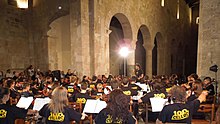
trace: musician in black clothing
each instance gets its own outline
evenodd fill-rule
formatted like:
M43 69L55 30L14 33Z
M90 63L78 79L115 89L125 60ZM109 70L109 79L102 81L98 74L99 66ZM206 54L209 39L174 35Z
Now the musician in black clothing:
M203 89L208 91L209 95L208 93L208 96L213 96L215 93L214 87L211 81L211 78L209 77L205 77L203 81Z
M21 92L21 96L25 97L29 97L34 96L32 92L30 92L30 84L28 83L24 83L23 86L23 91Z
M142 97L139 101L141 103L142 102L150 104L150 98L154 97L159 98L166 98L167 97L167 93L164 86L161 82L155 81L152 86L153 90L153 91L148 93Z
M28 114L34 114L37 112L33 110L27 110L20 108L17 107L13 105L14 106L10 105L9 105L5 103L9 100L10 94L10 90L7 88L0 87L0 124L14 124L15 120L18 119L24 119L27 115Z
M130 80L130 84L129 85L131 93L131 96L138 96L138 91L141 91L142 89L142 88L135 84L136 80L137 80L136 76L132 76ZM133 100L135 99L131 100L133 101L132 107L134 116L138 119L139 119L138 112L139 107L138 102L138 100L137 99Z
M179 86L175 86L169 91L170 99L174 102L173 104L165 105L161 112L160 113L157 122L157 124L168 123L184 123L191 124L192 116L194 112L198 110L199 107L201 102L205 101L207 93L207 91L202 92L202 94L198 97L199 98L192 101L186 103L187 98L190 94L191 93L187 94L185 89L183 87Z
M86 82L82 82L81 85L81 89L80 93L76 93L75 96L75 100L74 101L78 103L82 103L83 105L84 106L87 100L88 99L92 99L92 98L87 91L88 85Z
M148 93L142 97L142 98L137 101L140 103L146 103L150 105L150 98L167 98L167 92L165 91L165 87L161 82L157 81L155 81L152 86L153 87L153 91ZM148 120L152 121L156 121L157 118L159 114L159 112L156 112L148 111L149 115L148 116ZM141 113L141 116L144 121L145 121L146 115L146 111L145 111Z
M18 97L19 99L20 95L15 88L15 81L11 79L8 79L6 83L7 83L7 88L9 88L10 92L10 100L6 102L8 103L6 104L12 104L10 105L14 104L13 105L17 103L18 101Z
M129 111L129 97L124 94L123 93L121 90L117 89L114 89L110 94L109 102L107 102L107 107L100 111L98 115L96 116L95 121L96 124L129 124L133 124L137 123L135 117L133 117L131 113Z
M74 121L74 120L78 122L82 119L82 120L84 119L86 115L85 114L81 114L77 112L72 108L68 107L68 103L67 92L66 88L62 87L56 87L52 93L52 98L50 102L50 103L47 104L43 106L43 107L39 112L40 115L44 117L46 121L45 123L48 124L68 124L72 121Z
M125 95L132 96L131 91L131 87L129 87L129 78L128 77L124 77L122 80L122 85L121 89Z
M92 90L91 93L91 95L100 96L102 96L104 94L103 85L104 84L98 83L96 87L96 90Z
M141 87L135 84L137 79L135 76L132 76L130 80L129 88L130 87L131 88L131 92L132 96L137 96L138 95L138 91L141 91L143 89Z

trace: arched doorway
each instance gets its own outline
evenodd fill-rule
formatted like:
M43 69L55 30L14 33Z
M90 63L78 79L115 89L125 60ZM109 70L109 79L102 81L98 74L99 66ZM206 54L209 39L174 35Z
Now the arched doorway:
M132 38L132 33L130 24L127 18L124 14L118 13L111 18L109 30L110 28L111 32L109 35L109 48L110 66L110 74L116 75L120 74L121 76L124 72L125 69L127 73L127 63L126 59L124 60L118 53L120 48L124 46L129 45Z
M146 25L141 25L141 26L138 31L137 38L136 46L135 51L135 63L139 63L141 65L142 69L144 72L144 74L148 74L146 72L147 68L149 68L149 60L147 63L147 56L148 58L146 51L147 53L148 48L150 48L150 33Z
M163 43L164 41L162 40L164 40L161 33L159 32L157 32L155 37L154 40L154 45L152 51L152 75L156 75L160 74L165 70L163 70L165 65L164 58L164 53L165 55L164 50Z
M158 52L157 43L158 42L155 36L154 42L154 46L152 50L152 75L157 75L157 54Z
M50 26L50 30L47 32L48 40L48 55L49 69L54 70L58 70L56 69L62 70L66 70L69 68L71 61L71 52L70 29L70 22L69 15L65 16L63 16L53 21L49 26Z

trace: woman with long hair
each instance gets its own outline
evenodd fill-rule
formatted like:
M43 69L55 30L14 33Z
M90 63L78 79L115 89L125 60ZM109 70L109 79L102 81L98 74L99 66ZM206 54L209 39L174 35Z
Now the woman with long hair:
M98 115L96 116L95 121L96 124L106 124L110 123L125 124L133 124L137 123L136 120L129 111L129 105L130 97L125 95L120 89L115 89L110 93L109 100L107 104L107 107L100 111Z
M43 107L39 112L40 115L44 117L47 124L59 123L64 124L71 123L69 122L74 120L78 122L82 119L82 120L84 119L86 115L85 114L81 114L77 112L72 108L68 107L67 89L63 87L56 87L52 93L52 97L50 103L47 104L43 106Z

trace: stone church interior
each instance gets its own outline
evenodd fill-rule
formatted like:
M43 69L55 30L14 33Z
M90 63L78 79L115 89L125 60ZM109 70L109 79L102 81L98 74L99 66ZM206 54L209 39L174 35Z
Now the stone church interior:
M82 124L93 123L97 124L110 123L130 124L167 123L189 123L220 124L219 90L220 74L217 69L220 64L220 12L220 0L215 0L0 0L0 124L34 124L47 123Z

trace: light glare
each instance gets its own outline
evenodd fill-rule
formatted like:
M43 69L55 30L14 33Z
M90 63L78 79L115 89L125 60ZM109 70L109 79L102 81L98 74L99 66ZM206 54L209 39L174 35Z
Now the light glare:
M161 6L164 7L165 3L165 1L163 0L161 0Z
M177 2L177 19L181 18L180 17L180 11L179 8L180 10L179 6L180 8L179 1L179 0Z
M17 7L20 8L28 8L28 0L19 0L15 1L17 2Z
M127 57L129 53L129 51L127 47L122 47L119 52L119 54L123 57Z

